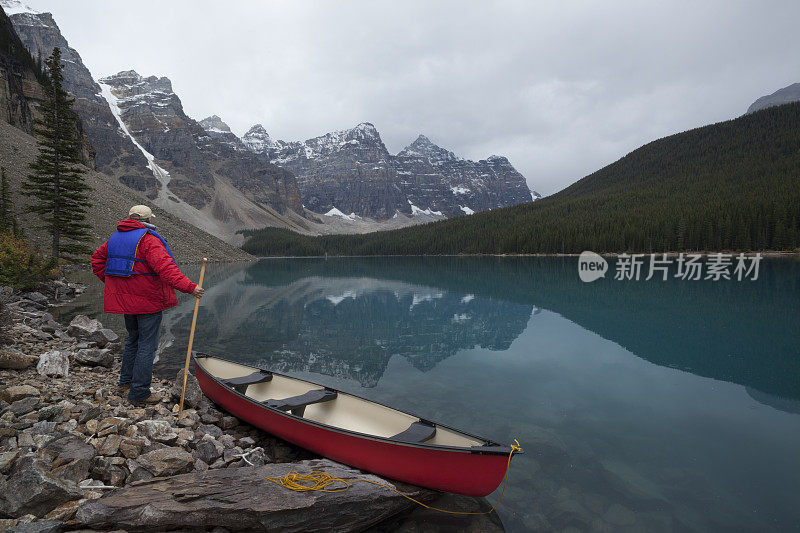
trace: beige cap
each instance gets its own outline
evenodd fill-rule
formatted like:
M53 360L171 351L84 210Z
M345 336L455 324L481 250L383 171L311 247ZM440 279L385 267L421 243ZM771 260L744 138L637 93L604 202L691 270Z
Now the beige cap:
M154 216L151 209L147 206L143 205L134 205L129 211L129 216L134 216L140 219L148 219Z

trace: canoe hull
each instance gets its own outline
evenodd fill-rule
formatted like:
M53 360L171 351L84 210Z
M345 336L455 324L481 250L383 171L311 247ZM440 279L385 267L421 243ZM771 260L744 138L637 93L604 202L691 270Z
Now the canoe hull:
M440 447L430 447L407 444L362 436L315 423L281 412L266 408L258 403L234 392L214 379L199 364L195 363L195 375L204 394L225 410L254 426L291 443L341 463L396 480L428 488L477 497L487 496L498 487L504 476L508 459L508 455L475 453L467 450L461 451Z

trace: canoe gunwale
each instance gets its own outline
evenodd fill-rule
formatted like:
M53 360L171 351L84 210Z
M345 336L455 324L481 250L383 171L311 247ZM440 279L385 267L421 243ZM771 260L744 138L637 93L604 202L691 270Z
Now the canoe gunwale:
M272 374L291 379L295 379L344 394L412 416L441 428L449 430L488 444L484 446L463 447L434 444L404 442L372 434L368 434L346 429L297 416L289 412L274 408L251 398L229 386L221 379L209 372L198 362L198 358L211 358L259 370L265 370L226 358L195 351L192 351L192 359L197 369L198 365L207 376L230 393L241 398L258 407L287 418L293 421L311 425L325 430L353 436L359 438L383 442L399 446L482 455L508 455L512 453L512 448L495 442L488 439L434 422L407 411L402 411L393 407L356 395L348 393L306 380L289 376L269 370ZM525 453L521 450L513 450L513 455Z

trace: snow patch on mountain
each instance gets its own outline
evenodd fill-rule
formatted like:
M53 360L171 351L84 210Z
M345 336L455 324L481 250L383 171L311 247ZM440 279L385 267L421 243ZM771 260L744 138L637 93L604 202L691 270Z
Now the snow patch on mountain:
M475 211L468 207L459 205L459 209L465 213L467 215L471 215L475 213Z
M450 187L450 188L454 195L463 194L461 195L471 192L470 188L466 188L461 186L452 186L454 187Z
M101 91L100 95L106 100L113 115L116 119L123 133L130 138L133 143L141 152L148 162L148 167L151 171L156 179L161 185L159 192L159 199L167 200L168 186L170 179L169 172L158 165L155 161L155 157L142 146L134 137L128 129L122 118L119 104L119 100L113 93L110 85L100 82Z
M31 14L40 14L40 12L33 9L18 0L0 0L0 7L2 7L7 16L9 16L26 13Z
M353 221L362 218L354 213L347 215L335 207L330 210L324 214L324 216L335 217L339 217L346 220Z
M135 147L139 149L148 162L148 167L160 185L158 195L154 200L155 204L184 220L210 234L219 236L231 233L223 224L180 199L170 192L168 186L171 179L169 172L155 162L155 157L140 144L130 132L122 117L122 113L119 105L122 100L116 97L112 91L112 87L101 80L99 84L101 91L100 96L106 100L113 115L116 119L123 134L129 137Z
M412 216L421 215L427 215L431 216L433 215L440 216L444 216L441 211L434 211L429 208L424 210L419 208L410 201L412 200L408 200L409 205L411 206L412 212Z

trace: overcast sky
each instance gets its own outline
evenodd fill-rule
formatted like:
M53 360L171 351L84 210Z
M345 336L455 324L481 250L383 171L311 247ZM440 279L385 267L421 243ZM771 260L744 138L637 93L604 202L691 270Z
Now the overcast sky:
M198 120L216 113L239 135L260 122L275 139L301 140L368 121L374 123L391 153L396 153L422 133L441 146L469 159L482 159L492 154L506 155L537 192L551 194L655 138L741 115L756 98L800 80L799 1L768 1L630 2L374 0L324 1L72 0L27 0L32 9L51 12L71 45L96 78L132 68L144 75L168 76L188 115Z

